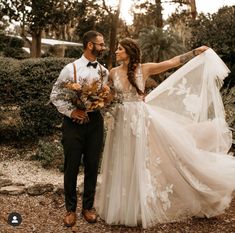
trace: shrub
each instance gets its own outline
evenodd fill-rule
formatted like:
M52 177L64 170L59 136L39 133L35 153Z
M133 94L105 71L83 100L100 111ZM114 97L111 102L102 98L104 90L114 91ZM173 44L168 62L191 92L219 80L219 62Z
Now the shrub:
M8 41L8 46L14 48L22 48L24 45L24 40L20 38L14 37L12 37L8 36L9 40Z
M18 59L22 59L29 58L29 54L21 48L24 46L24 40L20 38L17 37L7 36L3 34L0 34L0 49L2 56L15 58Z
M44 168L57 168L61 171L63 171L63 149L59 141L55 140L52 142L47 142L43 140L39 140L36 153L35 154L32 159L39 160Z
M65 53L65 57L74 58L78 58L82 55L83 51L84 50L80 47L68 47L67 49L66 47Z
M30 57L30 55L25 51L21 48L17 48L7 47L3 50L3 54L5 57L9 57L17 59L25 59Z
M22 122L18 125L12 125L9 120L12 118L11 113L3 119L0 118L0 129L1 127L0 137L1 141L14 140L19 141L23 139L26 140L38 140L39 137L51 134L57 130L62 117L53 105L48 103L51 90L53 84L56 80L62 68L68 63L75 59L56 58L34 59L19 60L8 58L0 58L0 90L1 94L0 103L1 107L0 112L1 116L5 110L3 108L8 108L12 106L18 106L20 118L18 122ZM5 123L9 121L9 125Z

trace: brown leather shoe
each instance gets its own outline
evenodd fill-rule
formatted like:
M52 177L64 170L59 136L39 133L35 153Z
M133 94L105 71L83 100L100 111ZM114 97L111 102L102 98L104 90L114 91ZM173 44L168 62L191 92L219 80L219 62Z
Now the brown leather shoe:
M76 221L76 213L74 212L67 212L64 218L64 224L65 226L70 227L74 225L75 225Z
M83 215L85 220L89 223L95 223L97 220L97 215L95 210L94 209L88 210L84 210L83 208L82 212L82 216Z

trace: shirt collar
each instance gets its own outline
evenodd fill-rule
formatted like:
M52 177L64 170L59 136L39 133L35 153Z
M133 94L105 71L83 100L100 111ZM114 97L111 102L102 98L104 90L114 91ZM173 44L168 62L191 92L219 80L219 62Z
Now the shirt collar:
M87 64L88 64L88 62L92 62L90 61L84 56L84 53L81 58L84 63ZM94 62L98 62L97 59L94 61L93 60L92 63Z

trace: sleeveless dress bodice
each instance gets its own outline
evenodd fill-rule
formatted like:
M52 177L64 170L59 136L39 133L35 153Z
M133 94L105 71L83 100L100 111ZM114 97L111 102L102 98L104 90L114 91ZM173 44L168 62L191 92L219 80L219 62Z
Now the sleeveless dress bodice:
M114 86L117 91L122 94L123 98L122 98L124 102L135 101L140 101L142 100L140 96L138 94L135 88L129 82L125 82L128 84L125 86L124 86L122 81L123 77L120 77L117 71L116 70L113 81L114 82ZM141 64L137 67L136 78L136 83L140 90L144 92L145 86L142 73ZM127 79L127 77L124 78Z

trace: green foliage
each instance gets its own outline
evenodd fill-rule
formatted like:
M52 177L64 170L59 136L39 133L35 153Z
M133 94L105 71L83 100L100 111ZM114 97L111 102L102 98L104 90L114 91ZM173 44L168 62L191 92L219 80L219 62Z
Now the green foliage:
M24 41L20 38L14 37L10 37L9 40L9 44L8 45L9 47L18 48L22 48L24 45Z
M71 0L63 1L51 0L46 2L46 5L44 0L23 0L25 1L17 0L2 0L1 3L2 10L2 14L8 17L11 22L15 21L20 22L21 28L21 32L25 37L31 35L33 43L31 44L29 43L31 47L31 57L40 57L41 45L41 37L43 30L49 34L53 35L54 33L57 37L57 39L65 39L65 28L72 28L76 25L79 20L79 16L83 15L84 2L88 1L77 1ZM94 9L90 9L91 12ZM50 31L50 33L47 32Z
M226 88L230 89L231 87L235 86L235 63L230 70L231 71L229 75L225 78L223 87Z
M0 42L1 46L0 48L1 50L5 48L5 47L18 48L22 48L24 45L24 41L21 39L17 37L8 36L2 33L1 35L0 33Z
M4 32L9 25L9 23L8 19L2 17L4 16L4 15L2 11L2 7L0 3L0 33Z
M189 24L192 20L191 13L189 10L183 10L179 12L178 10L170 16L167 20L167 25L169 25L169 30L171 31L179 37L182 41L185 47L187 47L187 50L189 50L192 48L189 46L188 45L191 39L191 27L190 29Z
M20 22L24 24L31 33L40 30L44 29L47 25L56 23L60 24L64 24L68 22L72 15L74 17L74 1L66 1L66 3L63 1L59 1L55 0L47 1L46 5L44 0L39 0L35 1L27 0L22 1L20 0L2 0L2 12L10 18L10 20L15 20Z
M105 38L107 42L109 38L109 33L112 26L112 17L114 16L114 12L111 12L111 10L108 11L108 15L107 13L100 5L97 1L83 1L83 8L81 8L79 16L79 22L76 26L75 34L80 38L82 38L83 34L89 30L96 30L103 34Z
M9 141L11 142L15 140L19 134L21 129L22 124L20 116L20 108L16 106L12 106L4 107L1 106L0 113L0 141Z
M65 51L65 55L64 55L65 57L74 58L78 58L82 55L83 51L83 49L78 47L68 47Z
M235 62L235 6L227 7L220 8L218 12L211 15L209 13L208 15L200 14L197 20L191 22L190 26L191 26L192 37L190 41L190 47L197 47L203 44L207 45L213 48L223 59L229 66L233 65Z
M140 32L138 40L142 53L142 61L145 62L158 62L166 60L171 58L174 56L181 54L186 51L184 46L183 46L181 41L176 35L169 31L163 30L163 29L152 26L152 27L145 28ZM157 85L168 77L169 73L165 73L153 76L152 77L155 82L151 81L150 83L149 79L146 85L146 91L148 92Z
M224 84L223 87L221 91L224 105L225 109L226 122L227 122L229 126L232 131L233 137L234 142L235 140L235 65L234 65L231 70L231 72L228 77L224 80Z
M5 141L10 139L15 140L37 140L38 137L48 135L56 131L57 127L61 122L61 116L53 105L48 103L51 90L53 84L56 80L62 68L74 59L51 58L39 59L29 59L20 61L18 60L6 58L0 58L0 90L1 94L0 103L1 106L17 106L20 108L19 115L21 124L17 125L12 125L8 118L4 119L4 122L10 122L5 126L5 130L1 130L0 135L1 140Z
M29 58L29 54L21 48L14 48L8 47L4 49L3 54L5 57L9 57L17 59L24 59Z
M162 4L160 0L158 0L153 2L149 1L142 2L135 4L134 20L133 24L135 29L135 35L138 35L141 30L146 27L156 26L160 28L164 27L163 26L163 20L161 10L162 12Z
M186 45L188 49L192 49L198 47L202 45L206 45L210 47L215 50L227 65L229 68L233 68L231 74L225 79L224 88L229 89L233 87L235 83L234 82L235 46L235 5L230 7L224 7L218 10L218 12L213 14L208 14L206 15L201 13L196 20L192 20L189 16L189 12L184 11L179 14L173 14L168 20L171 30L178 31L184 41L187 42ZM227 91L222 93L225 95L228 93Z
M0 51L2 51L2 55L6 57L10 57L18 59L24 59L29 57L28 53L21 48L24 46L24 42L22 39L15 37L9 36L3 35L5 34L0 34Z
M61 144L59 141L55 140L51 142L50 141L48 142L44 140L39 140L36 153L35 154L32 159L38 160L40 161L43 168L57 168L61 171L63 171L63 149Z
M170 58L176 55L178 55L185 51L185 49L181 42L177 36L169 32L159 28L155 27L149 27L151 28L146 28L141 31L139 35L139 39L138 39L140 47L141 47L143 60L145 62L157 62L165 60Z

